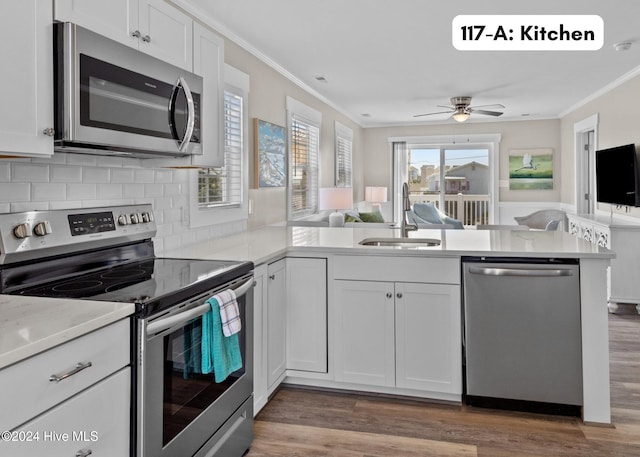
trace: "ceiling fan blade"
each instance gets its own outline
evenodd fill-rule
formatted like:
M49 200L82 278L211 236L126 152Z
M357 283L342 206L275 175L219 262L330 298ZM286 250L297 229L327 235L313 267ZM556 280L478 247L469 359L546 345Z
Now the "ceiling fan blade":
M450 114L454 111L448 110L450 111L435 112L431 113L427 113L415 115L412 117L419 117L432 115L443 114Z
M470 109L469 111L472 113L474 113L492 116L500 116L504 113L501 112L493 111L482 110Z
M505 109L505 106L501 104L492 104L488 105L484 105L472 106L468 107L471 109L481 108L496 109Z

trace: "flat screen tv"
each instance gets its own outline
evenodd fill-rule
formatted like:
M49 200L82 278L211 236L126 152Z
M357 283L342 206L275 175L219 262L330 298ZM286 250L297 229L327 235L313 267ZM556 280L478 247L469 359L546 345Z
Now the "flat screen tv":
M596 151L596 181L597 201L614 205L635 206L640 206L640 181L638 173L638 158L634 144L620 146Z

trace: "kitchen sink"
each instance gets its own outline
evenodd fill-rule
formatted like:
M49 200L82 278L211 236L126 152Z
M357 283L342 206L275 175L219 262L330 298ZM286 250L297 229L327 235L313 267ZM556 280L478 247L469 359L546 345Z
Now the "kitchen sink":
M440 246L441 242L439 239L425 238L366 238L359 242L360 245L367 246L375 246L410 247L433 246Z

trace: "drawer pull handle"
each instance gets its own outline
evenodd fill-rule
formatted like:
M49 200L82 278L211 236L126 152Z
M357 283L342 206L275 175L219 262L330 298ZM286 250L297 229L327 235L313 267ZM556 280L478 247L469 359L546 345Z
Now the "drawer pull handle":
M57 383L69 377L74 375L83 370L92 366L91 361L86 363L77 363L74 369L68 372L61 375L54 374L50 376L49 381Z
M83 449L76 452L75 457L86 457L92 454L92 451L89 449Z

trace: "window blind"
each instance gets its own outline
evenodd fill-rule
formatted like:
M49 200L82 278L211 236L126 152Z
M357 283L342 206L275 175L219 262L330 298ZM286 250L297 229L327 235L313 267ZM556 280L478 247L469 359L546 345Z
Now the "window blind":
M198 203L200 207L231 206L239 206L242 202L242 166L243 136L243 104L244 100L242 96L225 89L224 98L224 166L199 170L198 181Z
M318 205L318 179L319 131L318 127L297 116L293 115L291 121L290 133L291 137L290 166L290 176L291 196L290 205L293 218L301 217L316 212Z
M336 121L335 124L335 152L336 168L335 183L336 187L352 187L352 155L353 131L349 128Z

